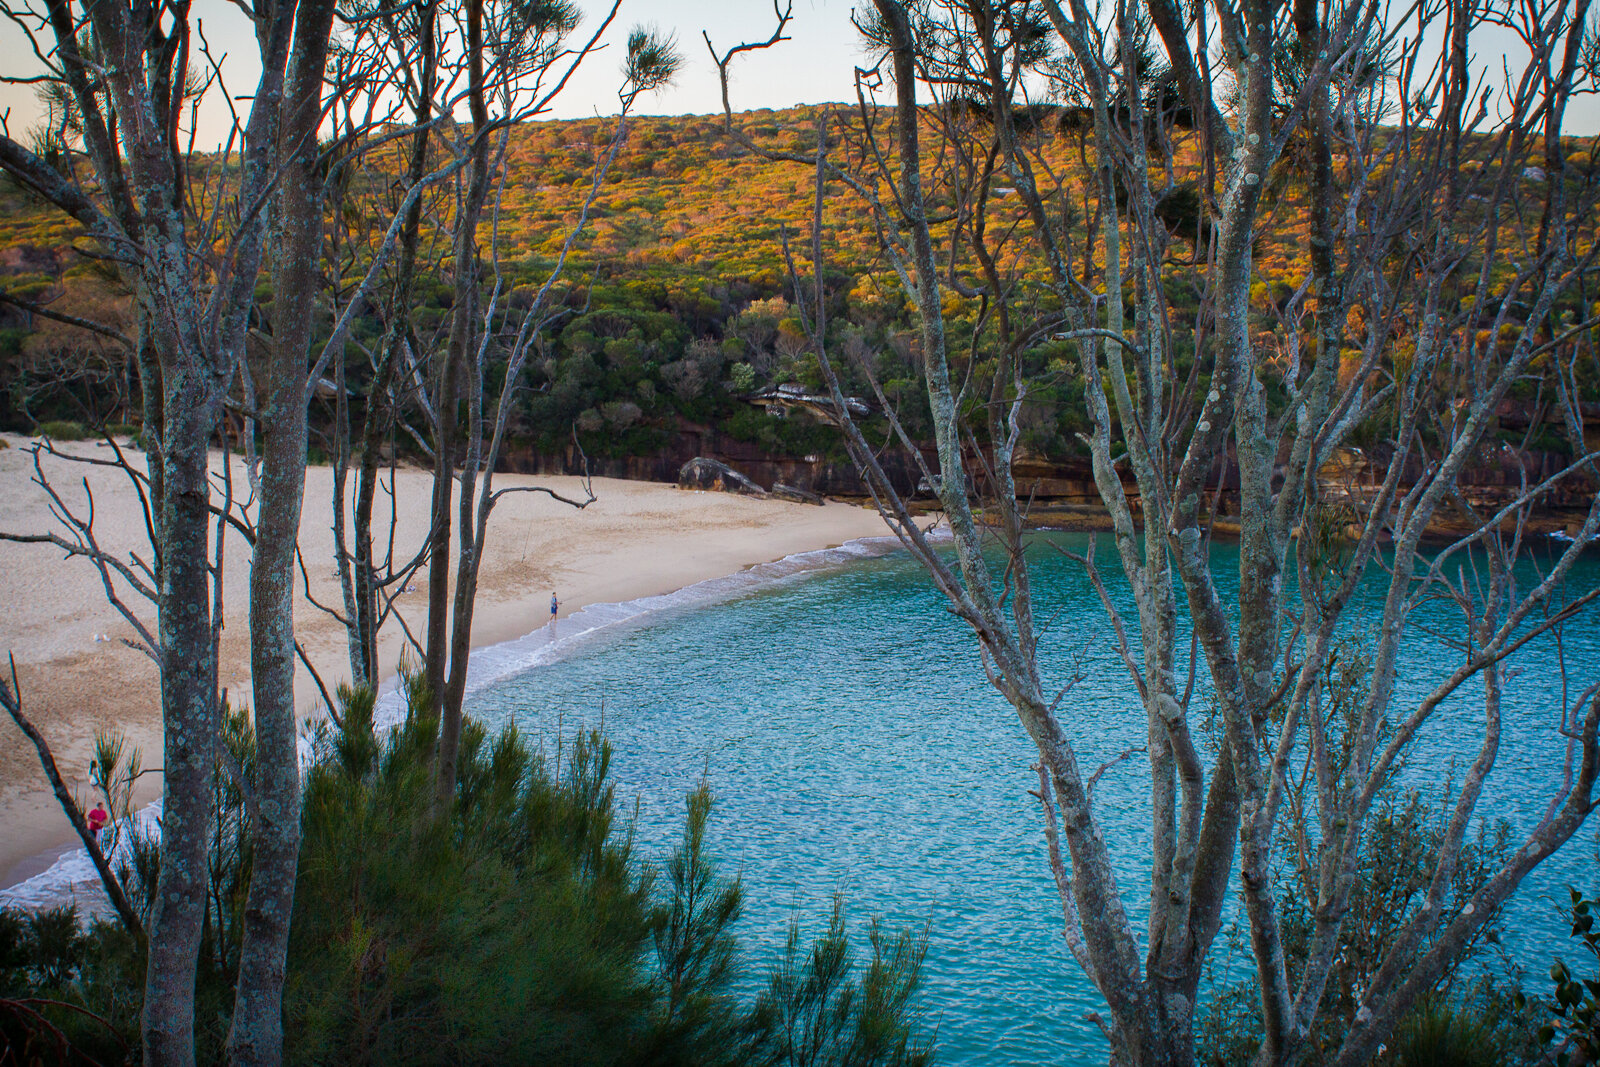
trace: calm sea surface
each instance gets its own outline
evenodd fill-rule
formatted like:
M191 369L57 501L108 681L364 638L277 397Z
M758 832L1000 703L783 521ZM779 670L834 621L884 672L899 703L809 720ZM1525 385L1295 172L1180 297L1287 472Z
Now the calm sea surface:
M770 569L765 580L685 596L566 644L563 658L518 670L474 692L469 712L492 725L511 720L550 743L579 724L602 724L615 747L614 774L624 806L638 805L637 838L646 856L665 858L680 834L684 793L707 774L717 797L711 834L724 874L742 876L748 903L739 930L752 976L774 958L793 917L811 932L824 923L833 892L843 891L853 929L861 932L870 918L929 930L925 1008L938 1030L939 1061L948 1064L1103 1064L1106 1044L1084 1014L1100 1006L1096 992L1072 962L1059 933L1060 910L1045 861L1029 744L1009 706L984 682L974 639L949 613L910 558L896 553L798 570ZM1144 720L1095 595L1076 566L1041 544L1035 554L1038 617L1049 622L1042 658L1057 675L1080 669L1086 677L1063 701L1063 720L1087 770L1143 742ZM1508 689L1502 750L1480 809L1524 829L1538 819L1560 778L1565 743L1556 733L1562 689L1555 642L1542 638L1521 651ZM1569 883L1600 891L1595 822L1525 883L1510 908L1508 946L1539 989L1553 953L1572 955L1553 903ZM1146 766L1135 757L1106 772L1095 793L1128 907L1141 922L1150 834ZM1419 739L1407 780L1424 787L1471 762L1481 737L1481 687L1473 686L1443 708ZM1402 714L1458 657L1419 628L1407 643L1395 712ZM1600 673L1600 626L1591 615L1567 627L1562 642L1575 693ZM1351 611L1352 632L1373 624L1376 584ZM1234 589L1237 557L1225 546L1215 552L1218 581ZM1600 565L1590 559L1569 583L1579 593L1600 582ZM1441 607L1419 621L1457 636L1461 624ZM1099 554L1110 579L1115 557L1108 542ZM1046 535L1081 550L1083 536ZM1213 965L1228 969L1220 938ZM1194 706L1205 707L1201 678Z

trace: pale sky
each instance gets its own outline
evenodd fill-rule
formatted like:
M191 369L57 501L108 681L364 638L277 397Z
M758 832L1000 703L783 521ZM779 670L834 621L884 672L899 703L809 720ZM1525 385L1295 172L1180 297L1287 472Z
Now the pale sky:
M636 109L643 114L709 114L722 110L717 77L701 33L708 30L719 51L745 40L766 40L777 23L770 4L755 0L625 0L605 38L611 46L588 59L553 108L553 117L572 118L616 113L622 44L630 27L644 23L675 35L686 63L674 86L639 101ZM733 102L735 109L774 108L849 99L853 93L853 68L863 57L851 20L852 0L794 0L794 15L787 32L793 39L762 53L744 56L734 65ZM228 53L224 69L233 92L246 92L256 76L255 43L243 14L227 0L194 0L192 8L215 52ZM33 86L0 84L0 112L10 108L10 130L14 137L33 127L41 116ZM0 60L11 74L31 73L39 67L20 29L8 22L0 24ZM218 103L202 115L200 144L214 145L225 130L225 111ZM586 17L578 32L584 39L608 7L595 0L577 0Z
M630 27L646 23L674 35L686 62L674 86L638 102L639 113L665 115L716 113L721 109L717 76L700 33L708 30L719 52L740 41L767 39L776 23L770 0L625 0L606 38L611 46L590 58L554 106L552 117L571 118L616 113L621 45ZM742 56L734 67L733 106L739 110L847 100L853 98L853 69L864 57L849 15L863 0L794 0L794 17L787 30L792 39L766 51ZM194 0L193 9L215 51L228 53L225 68L231 90L247 93L255 77L255 43L243 14L228 0ZM9 133L21 139L40 119L33 86L0 84L0 113L9 109ZM0 22L0 54L8 74L28 74L40 68L19 28ZM1567 125L1570 133L1590 134L1600 127L1600 101L1590 96L1573 102ZM219 100L203 108L198 143L205 148L217 145L225 131L226 113ZM1474 42L1479 67L1497 70L1503 57L1491 36L1481 33ZM599 0L577 0L590 25L607 9Z

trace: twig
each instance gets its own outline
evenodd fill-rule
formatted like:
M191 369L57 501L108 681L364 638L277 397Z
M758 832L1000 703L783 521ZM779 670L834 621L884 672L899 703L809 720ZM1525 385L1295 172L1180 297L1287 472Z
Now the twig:
M1075 958L1086 973L1092 974L1091 962L1076 905L1071 878L1062 856L1056 810L1047 771L1042 761L1031 768L1038 774L1040 789L1028 792L1041 804L1050 865L1061 903L1063 916L1063 936Z
M1135 755L1147 752L1147 746L1135 746L1127 749L1117 756L1103 763L1087 780L1086 791L1092 796L1094 788L1104 773Z
M310 661L301 642L296 638L295 643L295 651L302 664L310 674L320 693L331 716L338 727L343 728L343 723L337 711L336 706L320 674Z

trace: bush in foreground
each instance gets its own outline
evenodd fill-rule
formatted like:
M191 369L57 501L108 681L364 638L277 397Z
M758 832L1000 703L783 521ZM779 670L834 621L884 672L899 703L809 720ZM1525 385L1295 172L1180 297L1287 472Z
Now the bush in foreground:
M787 955L756 1004L743 1008L733 990L739 951L732 929L742 909L742 885L720 878L704 847L713 798L704 783L688 795L684 837L659 878L619 829L608 742L595 730L558 743L554 755L534 750L511 725L492 737L477 723L464 731L457 799L448 821L433 816L432 722L416 714L381 743L371 734L370 697L347 694L342 727L327 734L308 783L286 1006L290 1055L301 1063L773 1064L921 1065L932 1062L914 1010L924 942L872 932L873 958L863 969L854 965L838 902L829 931L807 949L791 931ZM808 1040L793 1042L797 1021Z
M439 1064L512 1062L557 1065L770 1065L774 1067L922 1067L933 1059L916 1007L925 938L870 930L871 959L857 965L837 900L827 933L808 946L793 928L784 958L747 1004L736 991L741 955L733 930L743 908L743 885L720 876L705 847L713 797L704 782L688 794L684 837L660 871L639 856L617 811L609 742L595 730L557 741L554 754L535 749L511 726L493 736L474 722L464 732L456 803L442 817L433 809L433 722L416 714L383 738L374 734L372 693L345 689L336 724L320 733L305 786L302 845L285 998L287 1060L297 1064ZM62 909L34 914L0 910L0 1062L122 1063L137 1059L144 958L123 928ZM238 909L250 864L248 811L234 775L254 773L247 715L230 711L226 741L231 771L219 771L210 900L197 992L197 1061L221 1063L238 957ZM136 839L122 876L141 911L156 877L154 848Z

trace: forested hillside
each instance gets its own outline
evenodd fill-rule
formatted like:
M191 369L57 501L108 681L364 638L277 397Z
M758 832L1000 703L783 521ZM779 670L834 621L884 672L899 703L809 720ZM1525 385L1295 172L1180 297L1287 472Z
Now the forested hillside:
M782 244L785 227L803 254L811 212L813 175L808 167L756 154L727 135L720 115L636 118L558 281L561 313L547 329L513 433L520 449L549 454L566 449L574 427L585 450L595 457L643 456L661 450L683 425L709 428L775 456L838 455L836 433L807 419L773 419L743 397L786 381L817 388L823 383L794 308ZM71 220L6 182L0 186L0 380L3 426L23 432L52 419L115 424L135 421L131 353L121 340L46 317L31 306L132 333L130 301ZM526 123L512 134L496 238L508 305L526 304L553 267L593 182L596 164L615 132L615 119ZM913 386L916 348L899 280L881 253L865 203L845 188L832 191L824 227L830 312L854 390L870 396L869 370L891 399ZM397 143L354 167L327 219L341 278L346 291L358 280L375 234L398 200L404 146ZM452 297L446 238L453 192L444 188L429 202L433 262L413 290L421 343L441 343ZM1042 109L1034 129L1044 155L1061 169L1065 220L1079 232L1089 150L1067 111ZM1038 389L1028 451L1054 460L1073 454L1081 417L1078 389L1066 380ZM1287 187L1279 227L1258 261L1262 307L1290 293L1308 268L1295 225L1299 200ZM761 149L801 151L813 144L822 107L740 113L735 122ZM945 222L943 256L958 276L978 281L964 222ZM366 314L347 355L357 393L367 356L358 349L382 333L377 315ZM953 291L946 308L954 330L971 332L986 309ZM1173 198L1175 231L1192 233L1199 202L1190 179ZM1024 286L1044 276L1031 245L999 266ZM993 179L990 231L1020 219L1020 208L1005 211L1009 188ZM1040 370L1066 357L1067 346L1039 337L1030 352Z
M661 459L610 468L661 476L708 439L743 447L741 456L816 462L843 460L836 430L806 417L773 418L746 398L786 382L820 390L823 379L796 309L783 243L786 232L804 274L815 179L809 167L766 154L809 151L829 106L740 113L733 120L750 144L728 134L721 116L635 117L555 281L554 313L538 340L511 430L508 457L524 464L572 454L574 438L593 460ZM45 316L48 311L132 335L131 301L73 221L0 178L0 425L19 432L62 419L91 426L137 422L132 353L124 339ZM497 250L505 306L525 309L558 262L617 127L615 118L525 123L511 132L499 213L482 225L482 251ZM829 189L824 236L831 339L851 390L871 399L874 380L893 403L917 386L917 342L903 292L860 195L837 184ZM981 361L995 351L993 308L981 300L982 268L972 252L974 215L982 213L996 270L1023 303L1048 289L1036 242L1007 240L1026 222L1005 177L973 173L971 160L939 159L925 169L931 193L947 214L934 226L942 265L958 283L946 289L946 321ZM1301 329L1308 344L1316 297L1298 291L1310 273L1303 184L1290 158L1271 182L1255 254L1252 305L1264 340L1289 358L1288 332ZM345 297L355 286L401 195L405 144L397 140L349 165L327 212L330 252L324 282ZM1070 345L1041 332L1025 339L1025 364L1033 378L1020 457L1046 467L1077 460L1085 418ZM1208 241L1193 132L1176 128L1157 213L1171 235L1167 299L1181 319L1194 323ZM1092 257L1092 140L1077 109L1035 106L1025 122L1034 150L1050 171L1061 225ZM453 295L449 238L454 190L446 184L425 197L421 274L413 289L413 320L420 346L443 346ZM359 404L384 325L371 309L359 313L346 349L347 391ZM983 118L945 112L926 125L981 132ZM1555 424L1534 427L1532 445L1565 452L1565 439ZM1574 176L1592 172L1591 143L1569 144ZM1540 415L1508 411L1506 434L1520 438ZM1174 338L1177 374L1190 372L1193 337ZM1577 384L1593 402L1600 376L1590 368ZM924 434L916 405L903 405L909 430ZM1531 381L1520 400L1534 406L1540 389ZM257 295L270 306L270 286L264 277ZM324 389L324 422L333 403Z

